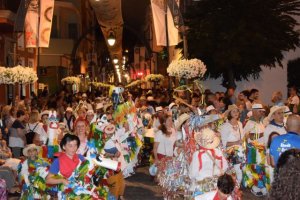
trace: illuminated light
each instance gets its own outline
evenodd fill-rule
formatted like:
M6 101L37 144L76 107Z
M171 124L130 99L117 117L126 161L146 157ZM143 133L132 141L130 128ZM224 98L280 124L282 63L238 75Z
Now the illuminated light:
M113 58L113 63L116 64L119 62L118 58L116 57Z
M110 46L114 46L116 41L115 35L113 31L111 30L110 29L109 35L107 39L107 41L109 45Z
M119 69L119 65L115 65L115 68L118 69Z

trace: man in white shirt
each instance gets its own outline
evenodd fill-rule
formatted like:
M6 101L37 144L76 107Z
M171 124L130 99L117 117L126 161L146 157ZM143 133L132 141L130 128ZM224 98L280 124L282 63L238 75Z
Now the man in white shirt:
M244 128L244 132L247 136L248 138L248 142L250 142L256 140L260 143L263 143L264 141L263 136L265 127L264 126L262 120L263 115L265 110L261 104L253 104L252 107L252 115L247 122Z
M270 110L270 112L267 118L270 123L267 125L265 129L263 139L264 137L264 142L265 146L267 146L270 134L273 132L276 132L280 134L281 135L286 133L286 130L284 126L284 111L285 107L277 106L273 106Z

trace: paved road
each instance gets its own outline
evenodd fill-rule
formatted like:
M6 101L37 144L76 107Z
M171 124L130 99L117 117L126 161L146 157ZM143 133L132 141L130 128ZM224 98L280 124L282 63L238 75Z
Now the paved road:
M161 187L154 183L150 176L149 177L148 167L139 167L134 175L126 179L126 185L125 196L126 200L163 200L163 196L162 192ZM244 190L243 195L243 200L263 200L267 198L258 198L253 195L249 192ZM19 197L10 197L9 200L15 200L19 199Z
M163 197L161 188L155 184L149 175L148 168L149 167L141 167L136 169L136 174L126 179L126 185L125 196L126 200L163 200ZM267 198L258 198L253 195L248 191L243 191L243 200L263 200Z

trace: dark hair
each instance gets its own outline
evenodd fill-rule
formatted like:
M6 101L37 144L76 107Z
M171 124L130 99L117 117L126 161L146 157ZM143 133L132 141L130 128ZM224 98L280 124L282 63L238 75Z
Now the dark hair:
M159 118L160 126L159 125L159 130L161 130L163 134L167 134L167 128L165 122L166 124L166 116Z
M270 193L269 198L271 200L280 200L284 199L289 200L300 199L300 192L299 188L300 176L300 150L298 149L291 149L286 151L280 156L280 157L278 161L274 175L274 180L272 184Z
M260 91L254 88L250 90L250 95L248 96L250 96L255 93Z
M63 151L64 149L63 147L69 142L73 141L77 141L77 145L78 149L80 145L80 141L78 137L78 136L67 133L68 134L65 134L60 143L60 146Z
M241 93L248 98L249 98L250 94L249 90L242 90L244 91L240 92Z
M218 189L224 194L231 194L234 189L235 185L235 183L233 179L230 175L226 174L223 175L218 178L217 185Z
M16 115L17 117L18 118L26 114L25 113L23 110L18 110Z
M279 158L276 166L276 170L278 170L286 165L288 165L288 163L292 161L296 158L300 160L300 149L290 149L286 151L281 154Z
M273 137L274 135L278 136L281 135L277 132L273 131L274 132L271 132L268 138L267 147L268 148L270 148L270 146L272 142Z

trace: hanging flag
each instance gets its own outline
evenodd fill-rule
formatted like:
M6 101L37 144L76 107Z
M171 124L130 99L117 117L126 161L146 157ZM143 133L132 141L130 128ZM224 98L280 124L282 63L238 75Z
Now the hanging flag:
M151 0L151 2L152 12L154 25L156 40L158 46L167 46L166 35L166 30L165 9L165 3L164 5L165 0ZM167 23L169 46L173 46L177 45L180 41L178 30L175 25L174 22L169 6L168 5L167 14Z
M174 25L177 27L183 26L184 24L183 18L180 11L179 6L179 0L168 0L168 5L170 9L171 14L172 14Z
M51 32L53 15L54 7L54 0L41 0L41 6L40 13L41 11L40 18L40 28L39 47L49 47L50 38Z
M17 11L14 25L14 32L22 32L23 34L24 30L24 27L25 19L29 3L31 2L27 0L21 0L19 7Z
M27 48L32 48L37 47L38 39L38 30L39 12L39 1L41 0L34 1L30 0L30 2L28 6L26 15L25 20L25 31L25 44Z
M30 2L28 6L26 15L25 20L25 40L26 46L27 48L44 47L49 47L50 35L51 31L53 14L54 4L54 0L30 0Z

